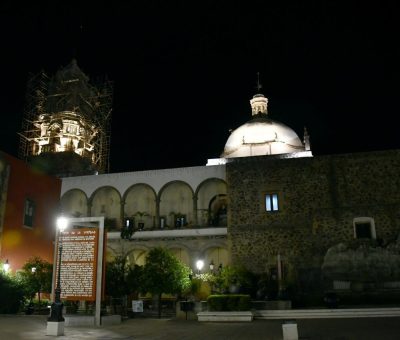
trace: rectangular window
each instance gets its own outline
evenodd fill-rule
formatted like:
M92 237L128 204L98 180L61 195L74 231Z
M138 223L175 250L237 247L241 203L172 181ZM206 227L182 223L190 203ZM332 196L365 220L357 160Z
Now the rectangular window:
M363 222L365 223L355 223L355 227L356 237L358 239L362 238L366 238L370 239L372 238L371 229L371 224L367 222Z
M31 227L33 227L34 215L35 209L35 205L33 201L29 199L26 199L25 201L24 214L24 226Z
M266 211L270 212L277 211L279 210L278 199L278 194L274 193L270 194L266 194L265 197L265 203Z

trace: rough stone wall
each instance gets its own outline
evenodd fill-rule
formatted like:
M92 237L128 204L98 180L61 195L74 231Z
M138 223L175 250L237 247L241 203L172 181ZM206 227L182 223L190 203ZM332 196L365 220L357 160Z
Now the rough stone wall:
M374 219L377 239L387 242L396 238L400 230L400 150L388 151L285 159L279 157L265 156L236 159L226 165L226 176L230 208L228 214L228 238L233 263L242 263L255 272L263 272L276 263L277 254L281 255L287 270L295 272L298 268L320 268L324 255L329 247L340 242L348 241L354 238L353 219L357 217L370 217ZM271 213L265 211L264 199L267 192L277 192L279 196L280 211Z

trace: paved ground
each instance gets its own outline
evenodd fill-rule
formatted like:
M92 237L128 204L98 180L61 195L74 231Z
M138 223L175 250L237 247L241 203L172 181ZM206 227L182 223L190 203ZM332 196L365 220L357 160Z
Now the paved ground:
M103 327L65 327L65 336L55 337L46 335L46 316L34 315L19 315L15 316L5 315L0 315L0 340L17 340L21 339L34 340L49 340L56 338L63 340L75 339L82 339L111 340L115 339L126 340L157 340L161 339L170 340L257 340L261 339L272 340L282 340L282 320L257 320L247 323L205 323L191 320L138 318L125 320L119 325ZM380 317L380 318L328 319L303 319L297 321L299 340L400 340L400 317Z

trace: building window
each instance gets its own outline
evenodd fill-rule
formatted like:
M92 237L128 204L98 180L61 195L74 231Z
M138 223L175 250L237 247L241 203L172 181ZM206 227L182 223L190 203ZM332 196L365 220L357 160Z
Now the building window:
M35 205L33 201L29 199L26 199L25 201L24 214L24 226L31 227L33 227L34 214L35 210Z
M369 217L357 217L359 218L354 218L353 223L354 234L354 238L359 239L367 238L368 239L376 239L376 235L374 219Z
M278 211L279 209L278 199L279 197L277 193L270 193L265 195L265 207L266 211L271 212Z

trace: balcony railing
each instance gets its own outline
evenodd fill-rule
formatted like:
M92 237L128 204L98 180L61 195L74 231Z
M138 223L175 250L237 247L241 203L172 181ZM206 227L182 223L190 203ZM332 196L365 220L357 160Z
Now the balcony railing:
M192 228L164 229L145 230L139 231L135 231L128 237L123 237L131 240L140 239L170 238L183 237L196 237L219 236L223 236L227 235L227 227L194 227ZM107 231L107 239L117 239L121 238L121 230L117 231Z

